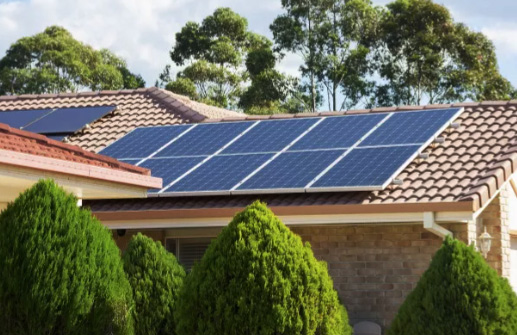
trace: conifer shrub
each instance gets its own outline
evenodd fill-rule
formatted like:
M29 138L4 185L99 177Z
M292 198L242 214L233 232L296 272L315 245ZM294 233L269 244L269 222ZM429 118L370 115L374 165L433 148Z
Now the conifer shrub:
M499 276L472 247L448 237L435 255L428 270L424 273L414 290L410 293L401 307L389 330L389 335L448 335L517 334L517 298L507 280Z
M135 310L134 315L136 335L151 335L166 334L171 335L175 334L175 325L173 313L179 292L186 273L173 254L168 252L161 244L139 233L132 238L123 257L124 268L132 288L135 302Z
M84 334L115 334L124 335L133 333L131 311L133 305L131 288L123 270L120 253L108 230L86 210L78 207L76 198L59 187L52 181L44 179L23 193L0 214L0 334L32 335L37 334L67 335Z
M263 203L255 202L236 215L230 223L210 245L200 262L194 266L181 291L176 316L177 334L203 334L207 335L268 334L344 335L351 334L351 329L348 323L346 312L339 302L325 263L316 260L308 244L303 244L300 238L289 230Z

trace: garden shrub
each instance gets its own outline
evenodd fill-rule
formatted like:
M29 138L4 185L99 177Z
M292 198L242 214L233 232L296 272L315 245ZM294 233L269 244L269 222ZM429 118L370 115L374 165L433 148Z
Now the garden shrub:
M517 334L517 298L507 280L498 276L495 270L491 268L473 247L448 237L435 255L428 270L424 273L414 290L410 293L400 309L389 330L390 335L443 335L447 334L466 335Z
M293 233L262 203L256 202L237 214L231 222L210 245L200 262L194 266L181 291L176 316L177 334L203 334L207 335L268 334L344 335L352 334L344 308L340 305L325 263L316 260L308 244L304 245L299 237Z
M133 334L131 310L133 304L131 288L123 270L120 253L109 231L86 210L78 207L76 198L59 187L53 181L45 180L39 182L23 193L0 214L0 334L50 334L54 335L95 334Z
M132 288L135 302L135 310L134 315L136 335L171 335L175 334L175 323L173 317L173 313L179 292L185 276L185 272L172 253L168 252L161 244L139 233L132 238L123 257L124 268Z

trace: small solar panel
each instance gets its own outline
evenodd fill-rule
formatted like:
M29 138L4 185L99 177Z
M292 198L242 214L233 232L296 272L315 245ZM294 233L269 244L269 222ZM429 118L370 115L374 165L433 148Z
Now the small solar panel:
M353 115L345 117L329 117L324 119L319 125L290 148L289 150L312 150L338 148L348 148L352 146L365 135L383 119L387 114L369 114L367 115Z
M155 152L160 148L176 138L188 130L193 125L180 125L176 126L164 126L144 128L138 128L129 133L104 149L99 153L119 159L128 158L139 158L140 160L149 156Z
M162 178L162 185L165 187L204 159L206 157L188 157L184 158L152 158L145 161L141 164L139 166L150 169L152 176ZM157 192L160 190L153 190L149 192Z
M22 110L4 111L0 112L0 123L4 123L14 128L21 128L40 118L44 116L52 111L52 109L37 109L33 110Z
M286 152L280 155L264 168L241 185L235 190L264 190L281 189L285 190L292 189L302 189L318 175L322 171L342 154L343 150L329 150L327 151Z
M267 152L276 152L280 151L299 136L316 123L320 119L314 118L306 118L306 119L263 121L258 124L252 129L224 150L223 154Z
M354 149L310 187L314 190L317 188L360 188L365 190L369 188L373 188L378 189L384 187L385 182L390 182L390 177L417 152L420 146L416 145L403 146Z
M193 129L176 141L159 152L155 157L174 157L185 156L208 155L213 154L254 124L253 122L231 122L229 123L218 123L198 124Z
M227 155L215 156L175 184L169 188L164 190L164 192L205 192L222 191L227 192L241 180L273 156L272 154L249 154L247 155Z
M59 108L23 128L25 130L42 134L65 133L72 133L82 128L86 125L104 116L115 109L115 106L99 106L97 107L65 108Z

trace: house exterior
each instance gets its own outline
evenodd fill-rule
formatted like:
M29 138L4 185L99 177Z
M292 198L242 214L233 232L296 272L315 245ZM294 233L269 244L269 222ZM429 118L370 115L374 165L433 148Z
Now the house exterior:
M410 110L463 107L464 111L455 121L459 125L440 134L440 140L425 149L425 155L411 162L397 178L403 182L379 191L291 194L164 197L94 200L84 202L103 223L113 230L118 245L124 249L133 234L141 232L162 242L187 268L200 259L208 244L231 219L233 215L255 200L262 199L295 232L311 244L316 257L327 262L335 287L347 308L353 326L364 321L374 322L386 329L406 296L413 289L446 235L450 234L466 243L475 244L485 228L494 239L486 260L500 275L507 278L517 288L517 101L491 102L381 108L336 113L260 116L248 116L203 105L158 89L153 88L131 91L107 92L49 96L0 97L0 110L6 110L48 107L65 105L69 107L97 104L116 104L115 114L100 119L70 137L67 141L88 150L97 152L136 127L194 122L213 122L281 118L293 118L349 114L389 112L403 113Z
M78 199L78 206L84 200L109 198L113 199L146 197L148 190L161 187L162 183L161 179L152 177L149 170L123 163L112 158L92 153L81 148L50 139L44 136L12 128L4 124L0 124L0 209L4 209L8 203L16 199L19 194L43 178L51 178L66 190L76 195Z

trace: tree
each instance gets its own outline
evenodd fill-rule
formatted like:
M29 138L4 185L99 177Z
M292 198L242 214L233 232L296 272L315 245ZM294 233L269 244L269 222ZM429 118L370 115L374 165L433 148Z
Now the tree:
M239 105L247 114L264 114L287 113L301 112L307 109L306 101L304 101L302 92L300 92L298 81L297 79L284 75L275 69L277 59L270 47L265 47L261 49L256 49L249 52L246 59L245 65L251 81L250 85L245 89L240 98Z
M428 270L424 273L416 287L409 295L401 307L389 330L389 334L395 335L416 334L426 335L449 334L466 335L481 334L517 334L517 298L507 280L498 276L473 247L448 237L435 255Z
M47 28L41 33L28 37L23 37L10 46L5 55L0 61L0 94L34 94L47 93L74 92L85 89L96 90L144 87L145 83L141 77L133 74L128 70L125 61L105 49L98 51L74 39L68 31L61 27L53 26Z
M123 257L124 269L132 286L135 303L135 335L156 335L175 334L175 325L173 313L176 306L177 298L185 276L185 272L172 253L167 252L161 244L139 233L132 238Z
M176 318L177 334L352 334L346 315L341 308L325 263L316 261L308 244L304 245L299 237L291 232L263 203L255 202L236 215L232 221L210 245L200 262L195 265L180 293L180 298Z
M315 111L317 106L317 97L319 88L325 88L330 110L338 110L355 106L361 98L368 95L373 81L366 79L371 70L369 59L370 51L363 42L373 38L377 32L378 10L372 6L369 0L312 0L308 1L294 0L283 0L282 5L286 12L275 19L270 27L272 31L278 49L298 53L302 56L304 62L301 68L302 75L308 77L312 101L310 110ZM338 102L341 96L342 101Z
M183 94L187 93L192 98L216 106L233 108L237 106L239 98L248 79L244 66L246 55L252 50L271 47L271 42L266 38L249 31L247 20L228 8L218 8L200 24L193 22L188 22L176 35L176 42L170 54L172 61L178 66L186 66L177 75L174 81L170 75L170 66L166 67L159 79L166 88L176 93ZM196 94L191 90L196 87Z
M133 334L132 320L130 311L133 307L131 288L124 273L118 248L114 242L108 229L92 216L91 212L77 206L77 199L63 190L50 180L39 181L39 182L23 193L0 214L0 309L0 334L100 334Z
M499 74L494 46L483 34L470 31L465 25L454 22L447 8L434 3L430 0L397 0L387 5L381 24L381 33L377 41L377 66L379 74L387 83L378 85L372 101L372 105L419 105L424 101L430 103L442 103L455 101L488 99L492 100L507 99L514 95L514 91L509 82Z

